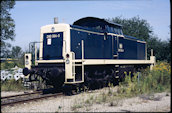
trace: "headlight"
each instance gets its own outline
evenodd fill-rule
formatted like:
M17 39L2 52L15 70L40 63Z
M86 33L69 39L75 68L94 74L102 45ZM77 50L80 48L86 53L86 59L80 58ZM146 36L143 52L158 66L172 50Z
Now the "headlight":
M30 63L27 61L25 61L25 64L28 65Z
M70 62L67 58L66 63L67 64L71 63Z

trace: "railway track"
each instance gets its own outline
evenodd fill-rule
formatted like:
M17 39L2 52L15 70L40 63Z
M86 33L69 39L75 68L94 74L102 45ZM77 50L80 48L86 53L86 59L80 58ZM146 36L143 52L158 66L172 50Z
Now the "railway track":
M63 95L63 93L46 94L43 94L42 91L36 91L36 92L21 94L9 96L3 97L1 97L1 107L11 105L22 103L28 102L36 100L43 99L50 97L54 97Z

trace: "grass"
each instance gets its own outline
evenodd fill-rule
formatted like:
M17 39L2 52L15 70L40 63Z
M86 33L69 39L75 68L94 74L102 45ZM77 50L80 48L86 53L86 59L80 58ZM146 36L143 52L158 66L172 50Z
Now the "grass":
M75 103L72 107L71 105L71 109L72 111L76 111L80 108L83 108L83 101L79 102L75 100L74 104Z
M122 104L121 102L122 98L123 97L117 96L115 96L112 94L110 96L108 91L104 92L103 90L103 92L96 94L91 94L89 93L87 98L84 97L82 97L86 99L80 99L80 101L76 100L75 101L77 102L73 102L76 104L73 104L73 106L71 108L72 111L76 111L80 109L81 108L85 108L86 112L88 109L88 111L90 110L90 106L97 104L103 104L108 103L108 105L112 107L113 106L118 106ZM113 93L115 92L111 92Z
M13 79L11 80L9 80L1 81L1 91L22 91L27 89L23 86L22 81L20 78L18 81L16 81Z
M78 104L74 104L76 105L72 106L72 111L74 111L79 108L82 108L82 105Z
M110 107L115 106L121 105L120 99L116 98L117 99L114 99L109 102L109 106L112 106Z
M26 90L26 89L23 85L21 77L19 80L15 81L14 79L8 80L7 79L4 81L1 80L1 91L17 91ZM21 68L25 67L24 66L24 65L21 60L17 61L7 61L1 62L1 70L8 70L10 74L14 75L15 72L10 69L15 67L16 66L17 66Z

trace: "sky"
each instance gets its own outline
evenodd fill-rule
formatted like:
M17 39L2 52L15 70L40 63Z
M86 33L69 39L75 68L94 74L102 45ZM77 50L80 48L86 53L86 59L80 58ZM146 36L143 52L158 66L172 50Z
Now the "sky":
M81 18L85 17L90 16L107 19L110 18L114 18L118 16L128 19L133 17L138 16L142 19L145 19L149 23L153 30L154 34L154 35L158 36L160 40L166 40L170 38L170 0L107 0L103 0L99 1L17 1L14 7L15 8L10 11L11 15L15 22L15 32L16 36L15 37L15 41L11 42L10 43L14 46L19 46L24 50L28 49L29 45L29 43L35 41L39 41L40 39L40 27L49 24L53 24L54 20L53 19L54 17L58 17L58 22L61 23L73 24L73 22Z

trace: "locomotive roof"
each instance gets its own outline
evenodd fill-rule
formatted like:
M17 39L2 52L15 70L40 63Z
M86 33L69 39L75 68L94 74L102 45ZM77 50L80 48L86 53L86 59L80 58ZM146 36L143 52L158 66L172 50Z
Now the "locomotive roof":
M136 38L136 37L131 36L127 35L123 35L127 38L133 39L137 40L146 42L144 41L146 40Z
M120 24L114 23L107 20L94 17L86 17L82 18L74 22L73 25L70 26L75 27L81 27L79 26L84 27L92 27L101 26L102 27L106 25L118 28L122 28L122 25ZM124 35L125 37L136 40L145 41L143 39L139 39L135 37L127 35ZM98 32L102 32L100 31L98 31L95 29L91 29ZM85 28L83 29L87 29L89 28Z
M85 17L83 18L82 18L74 22L73 25L83 26L83 27L87 26L90 27L99 26L103 26L107 25L115 27L120 27L121 29L122 25L108 21L107 20L94 17Z

